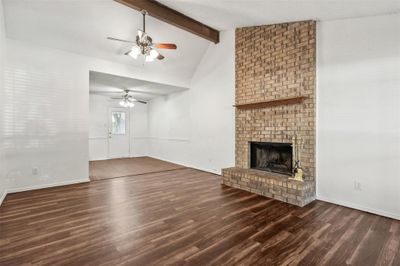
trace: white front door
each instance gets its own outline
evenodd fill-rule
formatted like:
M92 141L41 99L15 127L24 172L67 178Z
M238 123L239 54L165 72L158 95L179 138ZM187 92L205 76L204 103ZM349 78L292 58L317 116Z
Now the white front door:
M111 108L109 111L109 127L108 150L108 158L118 158L129 157L130 153L129 127L129 109L121 108Z

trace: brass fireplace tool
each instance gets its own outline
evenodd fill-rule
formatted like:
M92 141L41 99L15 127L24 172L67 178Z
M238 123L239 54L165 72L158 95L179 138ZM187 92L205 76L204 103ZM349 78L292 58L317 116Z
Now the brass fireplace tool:
M303 182L304 181L303 176L303 169L301 168L300 159L300 155L302 151L304 144L304 139L303 139L296 135L292 138L293 148L293 154L294 164L293 171L294 177L290 178L290 179L299 181Z

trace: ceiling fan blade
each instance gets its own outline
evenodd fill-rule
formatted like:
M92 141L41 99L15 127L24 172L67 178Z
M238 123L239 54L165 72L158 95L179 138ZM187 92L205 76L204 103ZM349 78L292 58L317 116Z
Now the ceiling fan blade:
M133 102L137 102L145 104L147 104L147 102L145 101L139 100L130 95L127 95L127 97L128 101Z
M106 93L111 94L119 94L122 92L118 91L93 91L90 93L99 94L103 94L105 93L108 94Z
M146 103L148 102L139 100L135 100L133 101L138 102L144 104L148 104Z
M170 43L155 43L152 45L156 48L163 49L177 49L177 48L176 44Z
M135 43L137 42L127 40L119 39L111 37L107 37L108 40L118 41L128 43Z
M158 60L163 60L165 57L163 55L159 54L157 57Z

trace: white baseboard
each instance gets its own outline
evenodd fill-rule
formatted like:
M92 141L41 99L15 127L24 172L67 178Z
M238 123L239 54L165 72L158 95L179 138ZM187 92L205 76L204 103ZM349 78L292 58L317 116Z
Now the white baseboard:
M0 207L3 202L7 194L22 192L27 191L42 189L47 188L62 186L91 182L90 181L89 177L84 179L79 179L66 181L54 183L38 185L31 186L27 187L23 187L8 189L5 190L3 194L0 198Z
M28 187L21 187L17 188L7 189L7 193L14 193L27 191L41 189L53 187L70 185L75 184L91 182L90 181L89 177L84 179L69 180L67 181L59 182L47 184L30 186Z
M107 160L111 158L103 157L99 157L101 158L91 158L90 157L89 162L92 161L96 161Z
M398 214L397 214L375 209L352 203L345 202L340 200L328 198L321 196L317 196L317 200L318 200L335 204L359 210L378 215L398 220L400 220L400 215Z

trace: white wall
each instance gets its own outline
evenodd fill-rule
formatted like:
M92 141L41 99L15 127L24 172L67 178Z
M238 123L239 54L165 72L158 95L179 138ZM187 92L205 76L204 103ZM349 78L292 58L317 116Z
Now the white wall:
M101 95L90 94L89 99L89 160L101 160L108 159L108 153L109 109L115 107L121 108L120 107L117 101L113 101L109 97ZM147 156L147 139L148 135L147 124L147 105L138 103L132 108L125 108L129 111L130 157L144 156Z
M324 22L318 23L318 60L317 123L317 198L324 200L400 219L400 50L400 15L392 15ZM354 190L354 182L360 182L361 190Z
M155 99L149 103L149 155L155 157L192 167L216 173L220 173L221 168L234 166L234 110L232 106L234 102L234 31L227 32L221 32L221 41L218 45L210 44L191 81L190 90Z
M0 3L0 114L4 111L2 107L4 104L4 98L3 94L4 90L4 70L5 62L4 64L5 50L5 30L4 23L3 6L1 1ZM4 171L4 161L3 152L1 148L0 151L0 206L6 194L6 188ZM3 127L3 123L1 117L0 119L0 132L2 132ZM0 133L0 144L2 141L3 136Z
M151 101L150 101L148 109L149 144L149 155L153 157L186 165L191 166L189 155L190 156L191 121L190 98L191 91L183 91L163 97L159 97Z
M148 132L142 127L137 127L133 143L137 142L138 149L133 148L133 157L147 153L152 156L212 172L219 173L221 168L234 165L234 41L234 30L221 33L221 42L217 45L210 44L190 84L175 77L165 76L161 73L150 73L140 69L51 49L29 45L17 41L7 40L7 69L5 90L0 85L1 117L1 158L0 199L5 177L10 191L88 180L89 95L89 70L142 79L180 86L190 86L189 90L153 100L148 107ZM322 22L318 23L317 154L317 195L320 199L400 219L400 174L398 168L400 161L400 35L400 15L385 16ZM143 115L136 118L144 125L147 121ZM354 190L354 182L360 182L361 190ZM31 173L36 166L38 170L37 176ZM0 38L5 33L0 24Z
M108 97L99 95L90 94L89 99L89 160L101 160L108 159L108 110L111 104Z
M137 103L134 107L130 109L130 133L131 131L130 140L130 157L148 156L148 104L143 104Z
M317 127L317 193L319 199L396 218L400 218L400 174L398 167L400 159L400 33L399 15L386 16L323 22L318 22ZM234 111L232 107L234 100L234 32L223 33L222 42L217 46L211 45L203 59L194 77L189 91L179 93L152 101L149 107L149 152L151 156L209 171L219 173L220 168L234 165ZM354 189L354 182L360 182L361 192Z
M179 86L188 86L185 80L181 80L177 77L157 73L149 72L142 68L137 68L39 46L24 43L7 39L6 43L7 47L6 66L6 84L2 97L4 103L1 114L4 127L0 135L2 138L1 149L4 153L4 172L8 192L80 182L88 180L88 166L89 106L89 70L133 78L137 78Z

